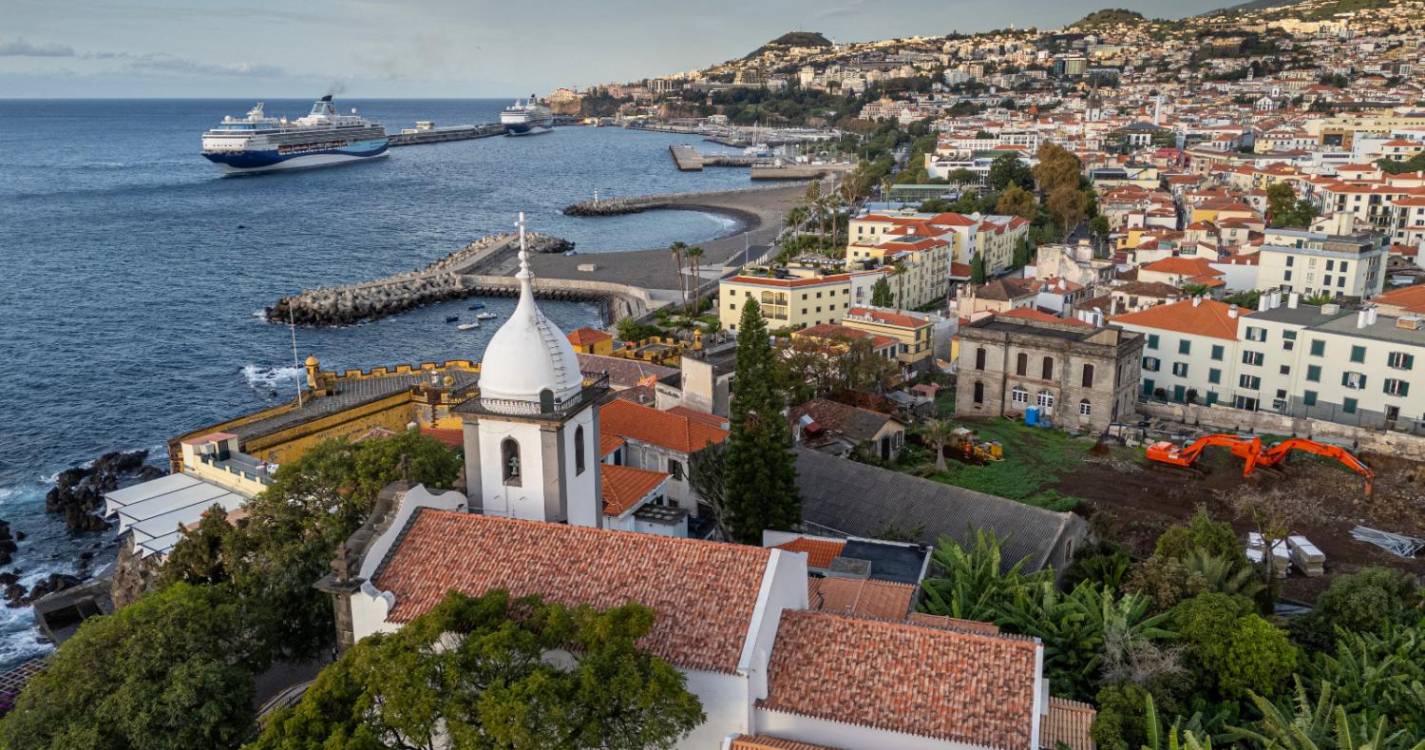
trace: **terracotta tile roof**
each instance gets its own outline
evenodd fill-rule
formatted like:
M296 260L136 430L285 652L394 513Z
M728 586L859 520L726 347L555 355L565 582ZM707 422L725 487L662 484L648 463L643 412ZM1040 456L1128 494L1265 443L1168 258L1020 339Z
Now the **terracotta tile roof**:
M604 515L614 517L621 516L631 510L642 500L666 481L670 475L666 473L619 465L604 464L601 468L602 481L601 487Z
M910 623L923 626L990 635L998 635L1000 631L999 627L994 623L935 615L922 612L911 612L906 619Z
M1191 299L1155 306L1144 310L1113 317L1111 323L1136 326L1236 341L1239 321L1250 312L1242 310L1235 319L1229 316L1230 304L1204 298L1196 307Z
M413 517L371 583L392 595L396 603L388 616L392 622L405 623L432 609L452 589L472 596L503 588L516 597L537 595L550 602L607 608L640 601L657 612L652 629L639 643L642 648L682 668L731 673L737 668L771 551L756 547L512 519L424 508Z
M626 358L575 352L582 373L605 373L609 375L610 384L613 389L630 388L644 382L650 377L659 380L679 372L676 368Z
M1222 272L1212 268L1208 260L1201 258L1169 257L1141 266L1140 271L1144 271L1189 276L1223 276Z
M879 335L836 323L824 323L792 332L792 338L843 339L849 341L857 341L863 339L870 339L872 348L877 350L897 344L896 339L886 336Z
M458 449L463 449L463 430L459 428L443 428L421 427L419 431L423 435L434 439L448 446Z
M794 422L804 415L808 416L822 428L849 438L859 443L873 439L891 422L900 422L891 415L826 399L817 398L789 408L788 418Z
M728 435L728 431L677 413L662 411L626 400L618 399L600 408L600 427L603 432L667 448L680 453L690 454L700 450L708 445L725 441Z
M1048 712L1041 723L1040 740L1040 747L1046 750L1052 750L1062 743L1072 750L1094 750L1095 744L1090 732L1097 710L1089 704L1057 697L1050 697L1048 705Z
M875 323L906 328L919 328L932 325L931 321L927 318L917 316L898 311L868 307L853 307L848 310L844 319L859 318L864 317Z
M830 565L832 560L840 555L846 544L844 540L818 539L801 537L774 547L793 552L804 553L808 555L808 566L815 568L825 568Z
M831 746L817 745L763 735L752 736L740 735L733 739L729 746L729 750L840 750Z
M768 696L757 704L765 709L986 747L1029 749L1034 708L1037 643L1027 639L985 636L818 612L786 610L782 615L769 666Z
M1408 312L1425 314L1425 285L1416 285L1393 290L1378 296L1373 300L1377 304L1398 307Z
M625 440L621 437L601 432L599 438L599 452L601 457L607 456L625 445Z
M917 587L906 583L869 579L856 579L832 577L808 577L809 609L845 615L899 621L906 618Z
M995 313L995 317L1022 319L1045 323L1068 325L1093 328L1090 324L1076 319L1062 318L1030 308L1016 308L1005 312Z
M730 429L730 424L728 418L690 408L682 405L667 408L666 413L677 415L708 426L722 430Z
M566 335L568 339L574 346L586 346L605 341L612 340L612 335L606 332L594 329L586 326L575 330Z
M777 287L792 288L821 285L840 284L847 283L850 278L849 274L842 273L810 278L782 278L740 275L728 280L728 282Z

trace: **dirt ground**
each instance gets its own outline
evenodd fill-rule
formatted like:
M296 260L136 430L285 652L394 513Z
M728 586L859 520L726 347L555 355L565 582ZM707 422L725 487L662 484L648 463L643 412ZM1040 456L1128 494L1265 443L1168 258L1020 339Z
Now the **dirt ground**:
M1256 517L1278 519L1292 534L1305 534L1326 556L1326 576L1311 579L1295 572L1281 582L1285 598L1309 602L1328 585L1332 577L1370 566L1392 566L1425 577L1425 553L1410 561L1350 537L1350 529L1358 525L1425 538L1425 465L1389 456L1365 454L1359 457L1376 471L1373 495L1364 495L1364 479L1336 462L1313 456L1293 455L1280 471L1259 471L1244 479L1239 461L1221 449L1210 449L1198 464L1207 471L1202 477L1181 469L1147 464L1142 449L1115 447L1108 456L1088 456L1060 479L1058 490L1085 500L1077 511L1089 518L1100 537L1128 546L1136 556L1150 554L1155 537L1172 524L1186 519L1202 504L1214 518L1230 521L1240 535L1257 529Z

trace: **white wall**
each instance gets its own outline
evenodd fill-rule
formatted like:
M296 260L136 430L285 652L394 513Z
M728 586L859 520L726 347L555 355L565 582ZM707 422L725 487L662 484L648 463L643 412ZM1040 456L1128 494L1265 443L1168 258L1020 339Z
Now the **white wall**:
M575 415L564 425L563 432L565 463L564 477L568 522L573 525L598 528L603 515L600 482L600 465L598 428L595 422L595 408L587 408ZM584 469L582 473L576 471L576 443L580 426L583 430L584 452Z
M759 708L755 710L756 732L796 741L850 750L885 750L892 747L898 750L983 750L973 745L815 718Z
M546 520L542 468L545 458L538 424L499 421L483 416L478 423L480 451L482 512L487 515L533 520ZM521 482L520 486L506 486L503 481L501 446L503 439L511 437L519 442Z
M782 611L786 609L803 610L809 608L807 555L778 549L771 549L748 634L739 662L739 670L749 677L750 704L767 696L767 671Z

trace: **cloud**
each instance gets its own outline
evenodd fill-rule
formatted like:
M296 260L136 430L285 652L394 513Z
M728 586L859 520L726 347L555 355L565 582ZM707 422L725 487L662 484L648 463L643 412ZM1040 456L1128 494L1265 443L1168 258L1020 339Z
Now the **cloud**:
M77 56L75 50L67 45L48 43L37 44L28 42L22 37L17 37L13 39L0 39L0 57L68 58Z
M138 71L207 76L256 77L272 77L284 75L285 71L279 66L256 64L244 62L229 64L206 63L165 54L127 55L120 53L113 56L119 59L129 60L128 67L133 70Z

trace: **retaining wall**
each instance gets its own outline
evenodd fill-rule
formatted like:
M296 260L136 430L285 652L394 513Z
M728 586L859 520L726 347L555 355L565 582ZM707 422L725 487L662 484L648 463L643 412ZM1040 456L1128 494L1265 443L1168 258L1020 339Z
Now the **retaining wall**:
M1425 438L1407 433L1347 425L1315 419L1294 417L1263 411L1250 411L1215 405L1211 406L1139 401L1136 408L1142 414L1156 418L1232 431L1293 435L1335 442L1350 442L1355 451L1380 453L1425 462Z

